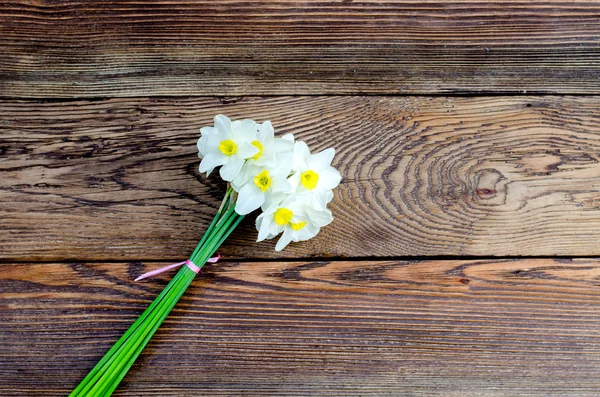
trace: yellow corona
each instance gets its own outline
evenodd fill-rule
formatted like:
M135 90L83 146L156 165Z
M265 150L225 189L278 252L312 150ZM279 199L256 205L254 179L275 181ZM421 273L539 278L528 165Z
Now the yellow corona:
M224 154L228 156L234 155L235 154L237 150L237 146L235 142L231 140L222 140L217 148Z
M282 226L288 224L291 220L293 216L293 212L290 210L286 208L280 208L275 212L274 217L275 221L278 225Z
M260 150L253 156L252 155L252 159L256 160L257 159L263 154L264 148L260 141L254 140L251 144Z
M319 179L319 175L313 171L309 170L304 172L301 175L301 182L302 186L306 188L306 189L313 190L317 185Z
M267 191L271 185L272 180L271 179L268 170L264 170L255 176L254 180L254 184L263 192Z

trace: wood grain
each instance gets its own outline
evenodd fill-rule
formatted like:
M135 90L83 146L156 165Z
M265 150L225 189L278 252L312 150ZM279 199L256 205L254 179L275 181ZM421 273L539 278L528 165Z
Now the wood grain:
M6 0L0 10L0 97L77 97L215 95L457 93L471 92L486 93L600 93L600 3L588 1L418 1L257 1L251 0L229 1L39 1Z
M228 258L333 257L460 255L490 256L513 255L559 255L564 256L599 255L600 215L600 136L599 99L594 97L443 98L437 97L299 97L251 98L225 104L216 99L124 99L54 102L6 101L0 103L0 218L0 258L10 261L119 260L178 260L189 254L214 214L225 189L217 176L206 178L199 174L195 146L200 126L211 124L213 115L221 112L236 118L272 119L278 133L294 132L316 151L332 146L338 150L334 163L344 176L331 207L336 220L316 238L275 254L272 242L256 244L252 218L225 245L222 251Z
M518 260L394 261L223 263L206 267L152 341L119 390L117 396L299 396L595 396L600 385L598 370L600 363L600 260ZM63 396L78 382L167 282L169 276L135 284L131 280L145 269L140 263L9 264L0 266L0 390L1 396Z

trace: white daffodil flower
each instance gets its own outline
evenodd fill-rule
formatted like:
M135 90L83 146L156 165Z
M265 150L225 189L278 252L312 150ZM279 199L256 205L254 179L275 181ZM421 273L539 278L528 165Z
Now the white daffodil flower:
M317 194L327 196L327 192L335 188L341 182L341 176L339 172L331 166L331 162L335 154L335 150L331 148L322 151L312 156L306 143L302 141L297 141L294 146L294 155L292 169L293 175L288 178L290 182L297 193L311 192ZM323 206L326 205L327 201L323 201Z
M270 206L282 202L292 190L292 186L287 179L291 171L294 144L293 135L289 134L282 138L274 138L274 131L270 122L268 120L260 126L257 140L251 143L261 150L256 156L247 160L241 171L231 184L234 190L238 192L238 199L236 205L236 211L241 215L245 215L261 207L264 209Z
M309 195L297 195L288 198L280 204L272 205L256 218L256 226L259 233L257 241L261 241L272 238L283 232L282 236L278 241L276 245L276 251L281 251L291 242L305 241L313 237L319 233L321 227L328 225L333 219L331 212L326 209L314 208L310 206Z
M203 159L200 164L200 172L206 172L208 176L216 167L221 166L220 170L220 174L223 180L228 181L232 181L239 173L246 160L256 155L260 152L260 148L252 144L256 137L257 133L257 126L255 122L249 119L232 121L227 117L222 115L217 115L214 119L214 127L207 127L201 128L201 137L198 142L199 157Z
M293 188L286 178L289 173L289 167L264 168L253 165L245 165L249 177L243 185L239 186L231 183L235 190L238 191L238 198L236 204L236 212L241 215L245 215L261 207L265 208L283 201Z
M260 172L265 169L276 169L276 173L283 175L287 178L290 174L294 147L294 138L292 134L288 134L280 138L274 138L274 130L270 121L266 121L257 127L259 128L256 139L252 144L259 149L258 153L246 161L240 172L232 182L233 189L239 192L243 185L247 183L249 179L253 178Z
M255 155L247 159L246 165L255 165L261 167L271 167L275 165L276 159L275 155L276 151L275 146L274 130L270 121L266 121L263 123L257 125L257 133L255 139L250 143L259 150Z

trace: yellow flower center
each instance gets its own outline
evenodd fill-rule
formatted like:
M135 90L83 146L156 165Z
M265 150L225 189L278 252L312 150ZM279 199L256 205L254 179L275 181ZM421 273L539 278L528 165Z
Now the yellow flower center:
M251 144L257 148L259 149L258 153L251 157L251 158L256 160L257 159L263 154L264 148L260 141L254 140Z
M292 229L296 231L300 230L304 227L305 227L307 223L305 222L299 222L295 223L291 223L291 225Z
M268 190L271 184L271 179L267 170L263 170L258 174L254 177L254 183L260 190L264 192Z
M291 220L293 216L293 212L290 210L286 208L280 208L275 212L274 217L274 219L277 224L281 226L288 224Z
M222 140L217 148L224 154L228 156L235 154L237 150L237 146L235 142L231 140Z
M315 188L319 179L319 175L313 171L309 170L304 172L301 175L301 184L307 189L311 190Z

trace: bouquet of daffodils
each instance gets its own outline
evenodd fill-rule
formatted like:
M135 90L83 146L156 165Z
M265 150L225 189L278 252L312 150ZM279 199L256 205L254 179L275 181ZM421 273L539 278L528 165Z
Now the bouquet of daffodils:
M308 240L318 234L321 228L332 222L332 214L326 207L333 197L332 191L341 181L340 173L330 165L336 151L330 148L313 155L304 141L296 141L291 133L276 139L270 120L258 125L253 119L233 121L222 115L214 117L214 126L202 128L198 145L201 171L208 175L218 166L221 178L228 182L226 194L216 215L188 260L143 275L135 281L184 264L172 280L136 321L105 355L69 396L110 396L118 385L157 329L183 294L205 262L215 262L220 258L212 256L246 215L258 209L262 211L255 219L259 242L281 235L275 247L277 251L284 249L289 243Z

